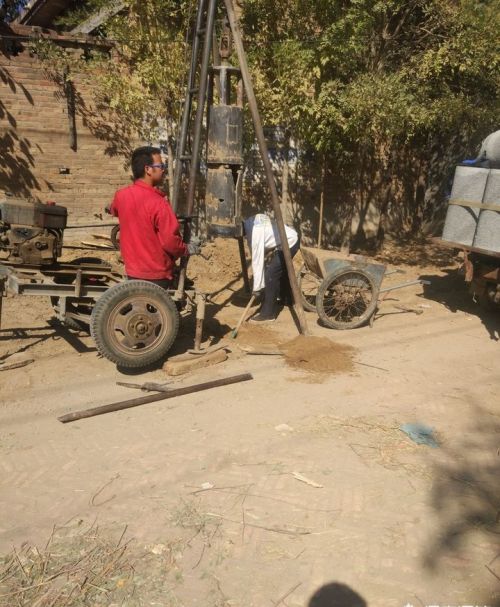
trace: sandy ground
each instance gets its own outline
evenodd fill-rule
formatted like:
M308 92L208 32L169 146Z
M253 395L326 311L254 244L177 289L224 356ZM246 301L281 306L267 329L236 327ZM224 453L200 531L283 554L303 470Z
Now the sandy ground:
M110 362L99 357L90 338L54 325L49 301L39 298L10 298L5 301L0 336L0 359L10 362L28 357L35 361L22 369L0 372L0 552L4 554L27 541L41 546L55 526L90 525L96 520L103 530L125 527L137 568L137 595L142 605L334 607L334 581L346 584L372 607L414 605L500 605L500 502L499 315L486 314L471 301L453 260L435 250L393 248L384 257L405 270L407 275L387 278L392 282L425 276L433 284L393 292L383 301L373 326L351 331L334 331L319 327L315 313L306 315L312 334L353 348L354 369L326 375L288 366L282 357L231 355L227 363L169 381L180 386L251 371L252 381L64 425L55 419L62 413L137 396L141 393L115 385L117 381L168 381L161 368L141 375L123 374ZM235 325L245 303L237 273L237 250L221 256L214 246L206 259L195 262L191 272L200 288L215 292L206 331L220 337ZM244 328L239 343L281 343L297 336L290 313L284 309L277 322L265 329ZM421 422L433 427L440 442L438 449L413 443L398 427L407 422ZM192 321L183 319L179 352L192 338ZM422 314L404 313L395 306L412 306Z

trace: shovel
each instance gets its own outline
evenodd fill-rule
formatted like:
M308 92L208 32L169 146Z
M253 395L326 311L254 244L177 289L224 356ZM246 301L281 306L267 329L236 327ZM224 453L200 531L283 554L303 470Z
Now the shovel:
M254 304L256 297L255 295L252 295L238 323L233 331L232 330L231 336L234 340L236 338L241 327L246 318L249 311L253 304Z

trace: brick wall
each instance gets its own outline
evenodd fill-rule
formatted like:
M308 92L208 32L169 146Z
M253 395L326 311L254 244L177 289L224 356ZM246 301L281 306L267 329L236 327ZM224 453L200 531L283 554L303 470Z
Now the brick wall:
M118 188L131 182L123 140L118 143L120 135L119 128L115 125L102 123L102 117L92 116L92 90L80 83L74 82L77 104L75 123L76 127L76 149L71 149L70 128L67 98L59 86L51 80L37 59L31 56L25 47L16 55L12 54L7 43L0 40L0 191L9 191L17 196L30 197L42 201L53 200L68 207L70 224L84 223L95 219L94 214L101 213ZM60 169L68 169L67 175Z

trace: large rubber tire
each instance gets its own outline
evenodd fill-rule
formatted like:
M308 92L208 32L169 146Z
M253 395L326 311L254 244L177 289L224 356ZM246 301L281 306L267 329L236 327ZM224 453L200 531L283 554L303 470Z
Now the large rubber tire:
M150 366L164 359L176 339L179 327L179 315L174 302L166 291L157 285L146 281L134 280L117 284L106 291L97 301L91 314L90 331L100 353L109 360L125 368L141 368Z
M67 316L62 323L65 326L76 331L88 331L89 328L87 323ZM110 265L102 259L94 257L81 257L68 262L72 265L88 264L99 265ZM84 308L85 312L89 312L91 307L90 305L75 303L68 297L67 304L67 310L72 310L77 313L79 309ZM72 284L74 278L70 276L60 276L54 281L58 284ZM60 298L56 296L51 296L51 305L56 312L58 311L59 301Z
M363 270L343 268L326 277L319 288L316 300L316 308L320 319L324 325L330 328L342 330L358 328L368 322L377 307L378 290L371 275Z
M308 270L304 263L297 274L297 280L302 301L303 306L305 310L312 312L316 312L316 300L317 294L321 281L317 276Z
M116 250L120 250L120 226L119 224L115 226L114 226L111 231L110 238L113 245Z

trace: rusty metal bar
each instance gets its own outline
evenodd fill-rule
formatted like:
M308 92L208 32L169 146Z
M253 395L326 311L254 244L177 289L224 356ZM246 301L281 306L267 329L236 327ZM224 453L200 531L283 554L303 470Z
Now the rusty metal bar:
M207 11L205 38L203 47L196 112L194 123L194 130L189 171L189 177L187 194L186 199L187 207L186 216L191 216L193 212L200 152L203 120L207 95L209 65L212 46L212 36L214 29L215 16L217 4L217 0L209 0Z
M65 230L74 229L95 228L108 227L113 227L120 224L117 222L113 222L115 223L105 223L93 224L77 225L67 226L66 225Z
M403 283L401 283L383 288L379 289L379 293L384 293L392 291L419 284L424 285L429 285L432 283L427 280L418 279L416 280L410 281Z
M496 251L493 251L472 246L464 245L460 243L444 240L438 237L432 237L428 240L432 242L432 243L446 248L457 249L467 252L477 253L483 255L498 258L500 258L500 252Z
M75 421L86 418L122 410L156 402L210 389L229 385L254 379L251 374L246 373L238 375L198 384L170 390L168 393L160 393L137 398L79 411L67 414L57 418L62 423L66 423Z
M179 138L177 144L176 160L174 170L174 183L172 184L171 201L174 212L177 212L179 205L179 201L181 181L184 164L183 158L187 151L186 147L188 138L189 124L192 105L192 101L191 92L195 86L197 66L197 60L199 52L200 38L199 33L202 29L206 0L198 0L197 16L193 34L191 60L186 93L186 98L184 104Z
M200 162L200 154L204 112L207 98L209 67L217 4L217 0L209 0L204 29L197 29L196 36L205 36L202 53L198 90L196 113L194 123L194 130L190 156L188 188L186 198L187 209L186 213L187 217L192 216L194 207L197 175ZM184 295L187 267L190 257L183 257L181 261L177 292L177 296L182 299ZM189 222L185 222L183 233L183 241L189 243L191 231ZM174 192L175 196L174 211L178 210L178 197L179 193L178 184L174 183ZM182 128L183 132L189 125L188 116L184 114ZM192 68L196 67L196 58L193 51L192 60ZM180 174L182 170L181 164L175 174L180 180ZM198 14L198 24L202 22L200 14ZM189 99L193 89L189 89L188 93ZM178 160L183 160L182 150ZM185 110L188 104L186 101Z
M77 272L74 287L75 294L76 298L81 296L82 286L82 270L78 268Z
M247 264L243 237L238 237L238 243L242 273L244 284L245 290L247 293L251 293L251 289Z
M198 293L195 300L196 306L196 322L195 335L194 350L198 352L200 351L203 333L203 328L205 316L206 306L206 298L205 294Z
M5 279L1 277L0 282L0 328L1 330L2 322L3 300L4 299L5 291Z
M307 323L303 306L287 238L277 189L273 174L267 146L249 69L243 44L241 32L234 11L232 0L224 0L230 24L246 94L251 113L269 188L271 193L271 198L289 279L294 300L295 309L299 323L300 334L308 334Z

